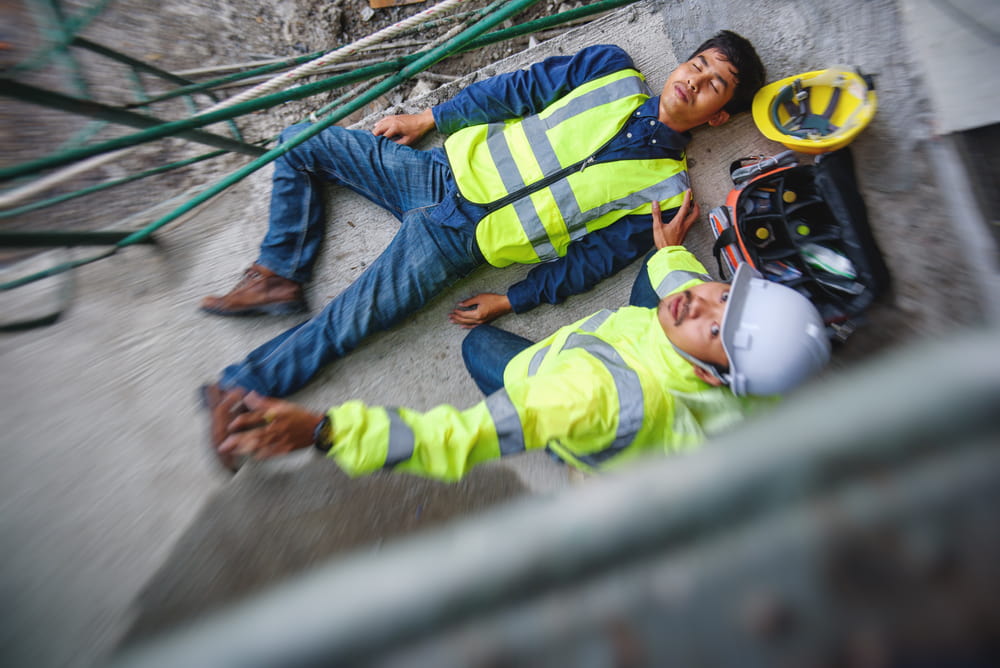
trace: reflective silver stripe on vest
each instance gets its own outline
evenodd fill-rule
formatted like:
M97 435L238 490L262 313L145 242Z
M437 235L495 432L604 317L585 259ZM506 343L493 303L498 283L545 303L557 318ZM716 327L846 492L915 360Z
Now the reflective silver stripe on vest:
M587 112L596 107L613 102L637 94L649 95L649 89L639 77L634 76L617 80L574 99L544 119L537 115L526 117L522 122L523 131L537 162L545 175L553 173L563 168L547 134L548 130L576 116Z
M505 389L501 389L486 398L485 403L491 415L497 435L499 447L502 456L519 453L525 451L525 446L523 430L519 416Z
M415 438L411 428L400 416L397 409L387 409L386 412L390 421L388 450L383 468L388 468L413 457Z
M487 147L503 184L508 193L512 193L524 188L525 184L503 133L505 126L503 122L489 124L487 128Z
M487 133L487 143L491 156L499 171L500 177L508 193L516 192L526 187L503 133L504 123L494 123L489 125ZM521 222L525 235L542 262L559 256L551 243L548 233L543 226L533 203L529 197L522 197L512 203L518 218Z
M543 175L553 174L563 168L546 133L547 129L594 108L636 94L650 95L649 88L639 76L632 76L609 83L574 99L545 119L532 115L522 119L521 127ZM564 177L549 187L572 242L587 234L586 223L608 211L633 209L650 201L649 192L660 188L661 183L640 191L645 199L632 204L639 192L585 213L581 212L576 198ZM492 123L487 130L487 146L507 192L514 193L528 186L520 174L503 132L505 123ZM541 262L559 257L530 198L522 197L513 203L524 232ZM660 200L668 199L688 188L686 183L670 196L659 196Z
M666 201L684 192L689 186L689 178L686 171L682 171L660 182L584 212L580 210L578 201L568 181L560 180L550 186L550 190L566 226L571 241L577 241L588 233L586 223L613 211L631 211L648 204L653 200ZM541 228L541 220L527 220L519 210L518 214L526 231ZM543 253L536 248L540 258L543 262L558 256L554 253L550 256L543 257Z
M586 234L585 223L613 211L631 211L649 204L652 200L665 201L683 193L689 186L689 176L687 171L681 171L657 183L608 203L603 204L577 216L586 216L581 220L574 220L564 212L564 219L570 229L570 236L575 239ZM568 191L567 197L571 200L573 209L579 210L572 192ZM560 210L564 211L563 204L560 199Z
M553 127L573 117L586 112L595 107L615 101L636 94L651 96L652 92L647 83L640 77L635 75L616 80L575 98L559 109L550 114L545 120L548 127Z
M686 283L692 280L699 279L706 282L710 282L714 280L710 275L690 271L680 270L675 270L668 273L655 289L658 296L662 299L679 288Z
M617 431L613 442L602 451L588 455L576 456L579 460L591 466L597 466L620 453L631 444L643 425L644 415L643 390L637 373L628 366L616 350L609 344L593 336L581 334L571 334L563 348L581 348L604 364L614 380L619 402L618 412L619 418Z

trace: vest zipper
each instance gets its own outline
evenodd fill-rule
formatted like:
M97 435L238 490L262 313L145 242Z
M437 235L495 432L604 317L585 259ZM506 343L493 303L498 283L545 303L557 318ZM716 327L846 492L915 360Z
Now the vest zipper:
M625 129L624 125L617 133L588 157L549 175L536 182L484 206L487 214L491 213L515 201L547 187L553 183L577 171L581 172L596 161L597 155L613 142L616 137Z

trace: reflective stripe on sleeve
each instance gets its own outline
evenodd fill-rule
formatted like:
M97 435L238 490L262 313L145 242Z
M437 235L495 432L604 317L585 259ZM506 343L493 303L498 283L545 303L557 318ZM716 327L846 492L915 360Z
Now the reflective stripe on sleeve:
M580 330L586 332L594 332L614 313L607 309L603 309L587 318L579 327ZM529 363L527 374L529 377L535 375L545 357L552 347L550 345L543 347L536 351Z
M581 348L601 362L608 370L614 381L618 397L618 426L614 440L602 451L588 455L573 455L580 461L595 467L620 453L630 445L641 428L644 421L644 403L642 387L637 373L628 366L618 352L609 344L593 336L581 334L571 334L563 348Z
M412 457L414 450L415 439L412 429L400 416L397 409L387 409L386 410L390 422L388 450L383 468L389 468Z
M525 446L523 430L519 416L505 389L501 389L486 398L485 403L491 415L497 435L499 448L502 456L525 452Z
M661 299L673 292L689 281L698 279L709 283L715 279L706 274L683 270L675 270L668 273L655 289L656 293Z

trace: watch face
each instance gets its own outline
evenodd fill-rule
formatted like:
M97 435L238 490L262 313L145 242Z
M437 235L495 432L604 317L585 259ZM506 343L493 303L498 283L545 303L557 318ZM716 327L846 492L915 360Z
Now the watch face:
M314 446L318 449L324 452L328 452L331 446L331 422L329 416L325 415L316 428L314 432Z

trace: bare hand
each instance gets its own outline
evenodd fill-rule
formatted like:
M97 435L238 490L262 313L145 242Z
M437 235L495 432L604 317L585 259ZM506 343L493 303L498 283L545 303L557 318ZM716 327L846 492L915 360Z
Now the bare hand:
M688 231L701 214L697 203L692 201L692 194L690 188L685 192L684 201L670 222L666 224L662 223L661 209L658 201L652 201L653 237L657 250L669 246L678 246L682 244Z
M512 311L512 307L508 298L504 295L493 293L482 293L458 303L457 307L449 315L450 321L467 329L489 322Z
M315 429L322 419L322 415L313 413L291 402L270 398L251 392L242 401L251 410L235 418L229 424L227 437L218 448L220 454L250 455L258 459L273 457L311 446Z
M435 127L432 111L429 108L419 114L407 114L388 116L377 121L372 132L377 136L384 136L398 143L405 145L411 145L420 139L429 131Z

